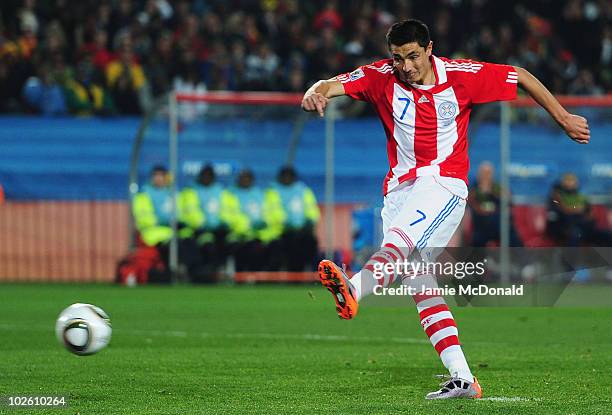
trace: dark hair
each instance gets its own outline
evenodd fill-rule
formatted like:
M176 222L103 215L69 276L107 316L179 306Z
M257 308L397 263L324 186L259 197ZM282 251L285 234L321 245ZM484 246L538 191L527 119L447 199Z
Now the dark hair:
M297 179L297 173L294 167L293 167L289 165L285 165L280 168L278 175L278 179L279 179L284 176L291 176L293 179Z
M419 20L414 19L410 19L394 23L389 29L386 36L388 47L392 44L398 46L408 43L417 42L422 47L427 47L430 42L430 36L428 28L426 24Z
M216 177L214 169L212 165L208 164L205 164L201 169L198 175L197 180L200 181L206 176L212 176L213 180Z
M240 177L247 176L251 178L252 179L254 179L254 174L252 170L248 168L244 168L239 172L238 177L240 180Z
M153 175L157 173L168 173L168 169L163 165L159 164L158 165L154 165L152 169L151 170L151 175Z

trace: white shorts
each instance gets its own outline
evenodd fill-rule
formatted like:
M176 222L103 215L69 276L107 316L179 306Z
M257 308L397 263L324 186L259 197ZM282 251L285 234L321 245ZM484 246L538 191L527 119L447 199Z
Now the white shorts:
M383 208L381 214L383 222L383 231L384 235L382 245L389 243L402 248L416 249L422 254L426 251L433 251L425 248L445 248L463 218L466 203L467 187L462 181L454 178L452 182L447 179L434 176L419 177L385 196ZM430 252L427 259L433 259ZM458 184L458 180L463 184L463 188Z

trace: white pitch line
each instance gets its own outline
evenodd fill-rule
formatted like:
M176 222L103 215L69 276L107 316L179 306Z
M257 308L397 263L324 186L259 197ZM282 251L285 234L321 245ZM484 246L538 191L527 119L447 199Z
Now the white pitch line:
M140 330L130 330L130 332L136 335L170 336L173 337L186 337L190 335L194 335L207 338L253 339L287 340L324 341L334 342L336 341L341 342L345 341L354 342L369 342L392 343L415 344L429 344L429 341L425 339L394 337L389 338L383 337L352 336L338 335L306 334L259 333L216 333L206 332L192 333L180 331Z
M537 402L542 400L540 398L536 398L514 397L486 397L484 398L477 399L474 401L484 401L505 402Z
M365 336L329 335L312 333L302 334L264 333L223 333L201 332L192 332L173 330L138 330L120 329L114 328L113 332L119 332L123 335L152 336L183 337L197 336L208 338L253 339L288 340L320 341L333 342L387 343L410 344L431 344L428 339L421 338L399 337ZM30 330L45 331L50 330L48 326L21 325L7 324L0 323L0 330ZM474 341L469 344L489 344L489 342Z

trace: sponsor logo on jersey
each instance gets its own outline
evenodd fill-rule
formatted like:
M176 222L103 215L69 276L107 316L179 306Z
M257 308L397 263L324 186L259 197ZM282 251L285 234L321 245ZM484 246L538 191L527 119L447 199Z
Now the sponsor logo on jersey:
M361 78L365 76L365 75L364 71L360 68L357 69L350 73L349 77L350 81L354 81Z
M430 102L426 96L424 95L420 97L417 103L428 103Z

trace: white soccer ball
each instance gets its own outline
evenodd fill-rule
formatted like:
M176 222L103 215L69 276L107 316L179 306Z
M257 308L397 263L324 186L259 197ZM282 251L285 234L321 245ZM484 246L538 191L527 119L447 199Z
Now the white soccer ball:
M68 351L78 355L88 355L96 353L105 347L110 342L112 330L109 316L100 308L91 304L77 303L70 306L61 312L56 323L56 333L58 341L66 347Z

